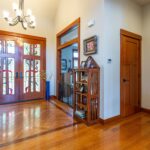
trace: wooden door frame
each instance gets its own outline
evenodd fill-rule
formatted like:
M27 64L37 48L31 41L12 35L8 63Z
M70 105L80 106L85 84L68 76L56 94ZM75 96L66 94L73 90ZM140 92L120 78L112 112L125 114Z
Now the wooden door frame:
M23 34L12 32L0 30L0 35L5 36L11 36L15 38L19 38L17 39L22 38L24 38L30 40L36 40L41 41L41 42L43 46L42 48L43 54L42 58L43 62L43 71L46 71L46 38L42 37L35 36L31 35ZM46 90L46 88L44 88L42 92L44 96L43 98L45 98ZM43 87L47 86L46 85L45 81L43 84L44 84Z
M56 78L57 76L56 83L56 96L58 100L58 91L59 93L58 89L59 87L58 85L60 80L61 64L60 60L61 56L61 52L60 50L69 46L75 43L78 43L78 55L79 53L78 61L79 59L78 64L78 66L80 66L80 18L79 18L70 24L60 32L56 35L56 40L57 44L56 42L57 51L56 62L57 62L56 73ZM76 26L78 26L78 37L62 45L60 43L60 38L64 35L70 30Z
M138 75L139 73L139 95L138 99L139 97L139 104L141 109L141 58L142 42L142 36L139 35L125 30L123 29L121 29L120 32L120 111L121 117L124 117L124 108L123 99L122 95L123 95L122 89L123 89L121 82L122 82L122 59L123 61L122 57L123 45L123 39L122 41L123 36L131 37L131 38L139 40L140 44L139 55L140 55L139 60L139 67L138 65L139 69L137 70L139 70Z

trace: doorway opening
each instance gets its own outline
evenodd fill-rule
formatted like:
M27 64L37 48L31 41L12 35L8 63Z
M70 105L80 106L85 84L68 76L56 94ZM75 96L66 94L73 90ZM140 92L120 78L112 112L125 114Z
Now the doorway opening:
M73 107L74 104L73 99L73 89L74 85L73 76L73 69L75 69L79 67L80 63L80 18L78 19L64 29L64 30L57 34L57 98L61 101L67 104L72 107Z
M45 82L42 78L41 73L43 71L45 71L46 62L45 61L45 50L46 40L45 38L35 37L27 35L20 34L3 31L0 31L0 104L19 102L29 100L39 99L43 99L45 96Z
M121 115L122 117L126 117L130 115L134 114L140 111L141 107L141 45L142 37L139 35L126 31L121 29L121 51L120 55L121 61L120 71L121 71L120 77L121 93Z

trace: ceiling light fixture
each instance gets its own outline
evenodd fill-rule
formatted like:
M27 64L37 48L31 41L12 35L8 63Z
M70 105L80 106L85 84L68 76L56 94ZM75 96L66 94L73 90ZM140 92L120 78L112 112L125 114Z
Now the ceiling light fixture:
M25 15L24 8L24 0L19 0L19 6L15 3L13 3L13 11L14 11L16 16L13 18L11 18L8 11L4 11L3 14L3 18L8 22L10 26L14 26L18 24L19 22L21 23L23 28L26 30L28 28L34 28L36 27L36 23L35 18L32 14L32 12L29 8L26 12L26 13Z

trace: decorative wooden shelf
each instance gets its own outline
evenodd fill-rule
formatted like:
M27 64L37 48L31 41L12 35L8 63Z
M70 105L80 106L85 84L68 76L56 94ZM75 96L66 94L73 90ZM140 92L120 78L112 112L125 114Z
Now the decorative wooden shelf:
M78 69L73 71L77 72L88 72L90 70L86 69Z
M94 60L92 60L93 65L95 63L94 68L89 68L75 69L74 72L74 118L83 122L89 125L96 123L99 121L100 103L100 68ZM83 78L84 78L88 79L86 81L88 82L83 81L82 83ZM81 114L80 116L80 112L82 112ZM84 116L85 118L82 117ZM85 92L86 90L86 94Z
M88 95L87 93L83 93L78 91L74 92L79 95L85 96L89 96Z
M76 84L83 84L87 85L89 83L84 81L78 81L80 82L76 82Z
M78 117L80 116L74 115L74 119L75 119L84 123L87 124L87 118L83 118L85 119Z
M77 105L81 108L87 109L87 105L83 104L76 103L78 104L75 105Z

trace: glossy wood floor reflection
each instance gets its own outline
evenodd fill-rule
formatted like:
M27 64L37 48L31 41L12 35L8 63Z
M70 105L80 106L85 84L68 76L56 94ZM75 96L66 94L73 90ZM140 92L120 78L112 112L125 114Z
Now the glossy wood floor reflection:
M59 128L53 132L48 132L35 137L13 143L9 145L4 145L0 149L5 150L150 150L150 114L144 113L139 113L133 116L127 118L117 123L111 123L104 126L99 124L89 127L83 124L77 124L73 126L67 126L67 123L75 123L71 118L71 113L69 116L70 109L66 106L57 101L53 102L49 104L45 102L41 101L41 102L22 104L19 106L13 105L15 106L7 106L2 108L1 113L7 108L6 114L7 118L5 121L0 121L8 124L9 116L9 112L12 112L12 110L15 110L16 118L19 117L20 113L24 113L23 109L28 110L34 109L38 107L41 111L40 115L42 116L47 115L46 119L40 118L41 120L38 126L38 131L46 128L55 128L54 124L58 126L66 124L67 128ZM37 126L33 122L35 121L30 121L31 124L24 122L19 122L18 118L18 125L13 125L16 126L12 132L17 134L17 137L22 137L25 133L16 133L21 130L16 127L23 126L21 125L28 124L29 129L31 125L33 130L27 130L26 133L30 135L36 132L33 128ZM29 113L29 118L33 117L36 121L35 113ZM53 114L53 123L48 119ZM1 131L4 131L5 126L2 127L2 122L1 124ZM20 115L20 119L24 117L26 115ZM6 140L9 139L9 134L7 138L2 137ZM6 134L8 134L10 130L6 130ZM47 120L45 127L44 124L45 120ZM8 129L9 129L9 125L6 125ZM52 113L54 111L56 115ZM12 134L10 138L13 138ZM28 117L26 116L27 121Z
M61 107L55 105L55 104L44 101L34 101L30 102L16 104L2 105L0 107L0 147L3 145L7 145L7 143L10 143L15 141L18 140L29 138L45 133L64 128L67 126L71 126L75 122L72 118L71 114L67 114L67 110L66 112L61 109Z

